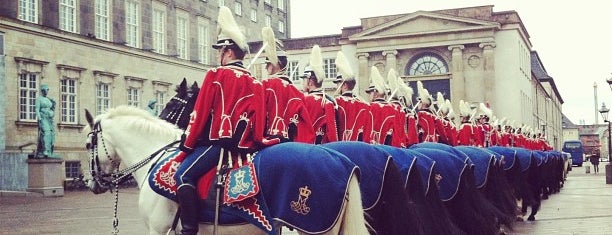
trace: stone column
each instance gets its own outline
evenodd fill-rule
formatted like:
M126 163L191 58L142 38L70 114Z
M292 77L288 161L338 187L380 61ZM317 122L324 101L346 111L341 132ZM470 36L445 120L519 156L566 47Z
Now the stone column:
M483 102L490 102L491 104L495 104L494 100L495 98L495 72L494 49L496 46L495 42L485 42L479 44L479 47L483 49L483 61L484 77L483 82L484 98Z
M396 50L385 50L387 51L383 51L382 54L386 59L386 64L385 68L386 70L383 76L386 77L386 76L390 70L390 69L394 69L399 75L403 75L398 72L396 67L397 65L397 60L396 56L398 53L398 51Z
M369 54L367 53L357 53L356 55L358 59L358 78L356 79L358 84L358 94L362 97L367 97L365 91L369 86L369 73L368 60Z
M451 90L450 99L452 102L454 107L458 107L459 102L461 99L466 100L466 96L465 92L466 88L465 84L466 82L464 77L463 68L463 55L462 50L465 48L464 45L452 45L447 48L452 52L451 65L451 73L452 73L450 81L450 92Z

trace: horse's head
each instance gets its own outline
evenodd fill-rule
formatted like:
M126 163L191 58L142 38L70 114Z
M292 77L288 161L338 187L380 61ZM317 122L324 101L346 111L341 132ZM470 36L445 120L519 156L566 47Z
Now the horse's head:
M117 154L112 146L108 144L109 140L104 137L102 131L102 126L100 121L94 122L94 119L90 112L86 108L86 118L89 125L84 128L89 129L85 146L90 154L89 163L89 172L85 175L85 179L89 188L94 194L98 194L106 192L112 184L112 173L118 169L120 161L116 157ZM104 156L100 157L98 153L101 151Z
M189 115L193 110L195 103L199 90L197 83L194 83L189 89L187 85L186 79L183 80L176 90L176 95L170 99L164 108L159 116L160 118L177 126L182 129L186 129L186 128L189 123Z

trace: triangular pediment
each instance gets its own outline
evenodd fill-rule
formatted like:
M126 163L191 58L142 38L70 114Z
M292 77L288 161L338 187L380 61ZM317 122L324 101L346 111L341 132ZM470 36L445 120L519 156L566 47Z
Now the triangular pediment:
M452 16L442 14L420 11L422 12L416 12L382 24L369 28L357 34L350 36L350 40L366 40L372 38L381 39L379 38L402 36L419 35L435 33L448 33L491 28L499 28L500 24L496 22L487 21L476 19Z

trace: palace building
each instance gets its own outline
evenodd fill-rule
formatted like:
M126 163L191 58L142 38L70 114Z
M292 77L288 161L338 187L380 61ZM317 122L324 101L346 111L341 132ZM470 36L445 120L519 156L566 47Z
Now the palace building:
M338 51L342 51L352 63L353 69L357 74L358 88L363 98L367 97L363 91L369 86L369 72L371 66L375 66L385 75L391 69L395 69L407 84L412 86L416 92L415 82L421 80L432 96L441 91L445 98L451 100L456 112L460 99L472 103L488 103L495 116L515 121L515 126L526 125L546 135L548 140L553 147L560 149L562 142L562 107L563 101L552 77L548 74L537 52L533 50L529 34L518 13L514 11L494 12L492 6L478 6L474 7L433 11L419 11L411 13L363 18L360 25L341 28L341 34L289 39L283 41L289 60L289 70L294 81L301 88L299 76L309 60L310 50L314 44L321 46L327 80L324 84L331 95L335 90L335 86L331 81L336 77L335 59ZM251 47L256 48L261 47L261 42L252 42ZM263 75L258 68L259 76Z
M101 114L108 108L126 104L145 108L150 100L156 99L159 111L174 93L175 86L184 78L191 82L200 83L207 70L218 65L211 43L216 42L217 32L216 21L219 7L224 5L232 9L236 20L250 40L260 40L261 27L268 26L273 28L278 38L290 38L290 6L288 0L92 0L60 0L56 1L34 0L5 0L0 6L0 181L0 190L23 190L28 181L26 160L28 155L36 150L37 136L37 119L34 106L42 84L50 86L49 97L56 101L54 121L55 125L55 153L63 158L67 177L78 177L80 160L87 156L84 146L86 134L81 131L86 124L84 108L89 109L93 115Z

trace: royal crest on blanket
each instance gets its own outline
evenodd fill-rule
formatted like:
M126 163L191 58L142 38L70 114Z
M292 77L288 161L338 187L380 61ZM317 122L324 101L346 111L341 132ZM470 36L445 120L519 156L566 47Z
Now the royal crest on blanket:
M260 184L261 190L257 197L265 199L262 203L264 207L268 208L276 221L281 221L288 226L298 229L307 233L318 234L329 230L334 224L340 220L340 213L345 202L344 197L347 190L350 178L354 171L359 171L354 163L341 154L329 152L320 146L292 142L288 142L266 148L258 152L253 159Z
M259 191L259 186L253 163L233 170L227 174L223 199L223 203L219 217L219 224L230 224L241 223L246 220L267 231L272 232L274 229L271 222L268 218L270 217L266 209L259 204L260 199L256 197ZM178 186L174 179L177 169L181 162L176 158L178 151L160 157L161 159L152 169L148 178L149 184L153 191L173 201L177 201L176 192ZM212 222L214 219L214 208L206 207L200 214L200 221L205 222ZM198 190L207 192L200 192L199 195L208 195L208 191L209 187L203 186L211 184L205 178L216 172L212 171L204 175L198 184ZM215 197L208 197L209 200L214 200L210 204L214 204Z

